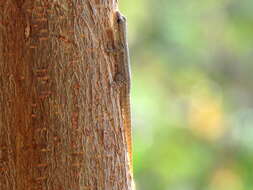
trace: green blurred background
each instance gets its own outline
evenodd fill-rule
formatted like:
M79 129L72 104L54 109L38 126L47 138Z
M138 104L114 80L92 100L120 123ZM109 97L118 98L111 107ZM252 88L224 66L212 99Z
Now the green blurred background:
M132 68L133 85L132 92L133 123L134 131L134 168L137 190L253 190L253 63L253 0L138 0L120 0L120 10L128 17L129 40Z

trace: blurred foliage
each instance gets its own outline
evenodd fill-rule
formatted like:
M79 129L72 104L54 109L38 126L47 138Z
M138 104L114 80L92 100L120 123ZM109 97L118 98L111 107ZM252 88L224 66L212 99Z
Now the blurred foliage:
M182 190L253 190L253 84L253 65L251 61L253 57L253 0L247 0L162 0L158 1L152 0L120 0L120 9L128 18L129 39L132 67L133 84L132 97L134 136L134 161L135 177L137 189L144 190L161 190L165 189Z

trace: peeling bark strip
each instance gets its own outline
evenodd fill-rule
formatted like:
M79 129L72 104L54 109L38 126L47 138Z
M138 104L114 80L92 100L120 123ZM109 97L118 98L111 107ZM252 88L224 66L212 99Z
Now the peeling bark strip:
M116 73L117 57L112 51L117 45L117 29L113 20L117 4L116 0L6 0L0 2L0 139L0 190L113 190L132 190L127 159L126 140L123 133L123 120L120 109L120 102L118 93L110 86Z

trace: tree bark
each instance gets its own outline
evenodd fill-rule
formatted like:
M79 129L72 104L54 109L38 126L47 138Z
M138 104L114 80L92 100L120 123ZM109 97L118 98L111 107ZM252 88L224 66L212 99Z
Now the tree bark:
M6 0L0 2L0 139L0 190L131 190L131 178L128 166L126 140L123 133L123 121L120 111L119 95L111 86L116 70L115 66L118 60L114 50L117 45L117 31L115 22L116 0Z

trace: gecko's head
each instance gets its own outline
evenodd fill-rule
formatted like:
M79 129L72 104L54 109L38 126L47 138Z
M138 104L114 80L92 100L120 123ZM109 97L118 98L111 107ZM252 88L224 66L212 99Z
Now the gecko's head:
M116 11L116 20L118 24L120 24L126 22L126 18L118 11Z

